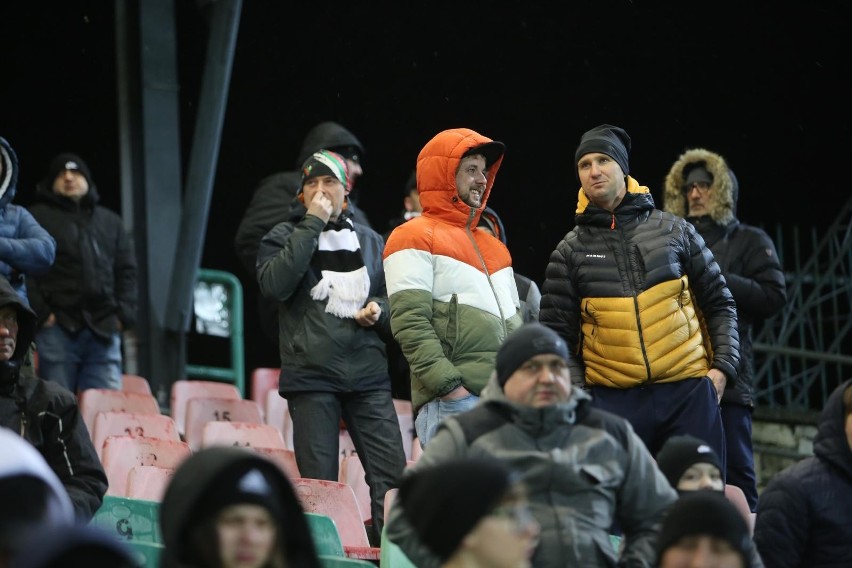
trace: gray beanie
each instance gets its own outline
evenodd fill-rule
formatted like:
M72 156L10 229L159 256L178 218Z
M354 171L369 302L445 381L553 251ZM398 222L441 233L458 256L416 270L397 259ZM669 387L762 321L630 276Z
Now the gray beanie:
M502 387L516 370L528 360L537 355L546 353L555 354L568 361L570 357L566 343L556 332L540 323L528 323L519 328L509 335L500 347L496 356L496 372L499 383Z
M620 166L625 176L629 174L629 162L628 157L631 147L631 139L624 129L607 124L603 124L589 130L582 135L579 145L575 153L575 168L583 155L595 152L606 154L615 160Z

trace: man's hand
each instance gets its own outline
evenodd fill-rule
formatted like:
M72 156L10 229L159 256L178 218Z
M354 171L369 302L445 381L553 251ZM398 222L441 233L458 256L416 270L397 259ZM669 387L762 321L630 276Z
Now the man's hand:
M470 393L464 386L460 386L440 398L440 400L445 401L455 400L460 399L469 395Z
M726 375L721 371L717 369L710 369L707 374L707 375L712 381L717 393L717 401L720 403L726 386L727 380Z
M327 223L333 210L331 201L319 190L314 196L307 208L307 213L315 216L321 219L326 223Z
M379 305L375 301L371 301L363 308L356 313L354 318L357 323L363 327L372 327L378 320L382 311Z

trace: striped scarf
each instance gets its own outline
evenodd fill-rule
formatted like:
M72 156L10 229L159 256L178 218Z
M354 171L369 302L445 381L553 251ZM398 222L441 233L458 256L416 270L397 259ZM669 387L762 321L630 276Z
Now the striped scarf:
M361 254L360 245L351 218L341 219L329 222L319 237L319 246L312 259L311 265L314 271L321 276L320 281L311 290L311 297L319 302L328 299L325 312L340 318L354 318L356 312L363 307L368 297L370 288L370 279Z

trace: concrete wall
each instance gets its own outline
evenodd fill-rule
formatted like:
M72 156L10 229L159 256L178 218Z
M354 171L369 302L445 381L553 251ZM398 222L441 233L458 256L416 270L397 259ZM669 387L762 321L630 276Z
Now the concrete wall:
M753 439L758 490L762 490L772 477L785 468L806 457L813 455L813 440L817 430L818 413L810 411L772 411L756 409L753 421Z

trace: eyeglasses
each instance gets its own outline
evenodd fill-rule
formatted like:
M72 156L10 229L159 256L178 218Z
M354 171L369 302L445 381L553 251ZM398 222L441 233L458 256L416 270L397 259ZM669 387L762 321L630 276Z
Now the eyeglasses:
M694 182L694 183L683 186L682 191L684 195L688 196L692 191L692 189L697 189L702 196L706 195L710 189L710 184L706 182Z
M528 530L537 523L528 505L524 504L515 504L513 505L505 505L496 507L492 512L490 516L506 519L512 522L516 531L522 533Z

